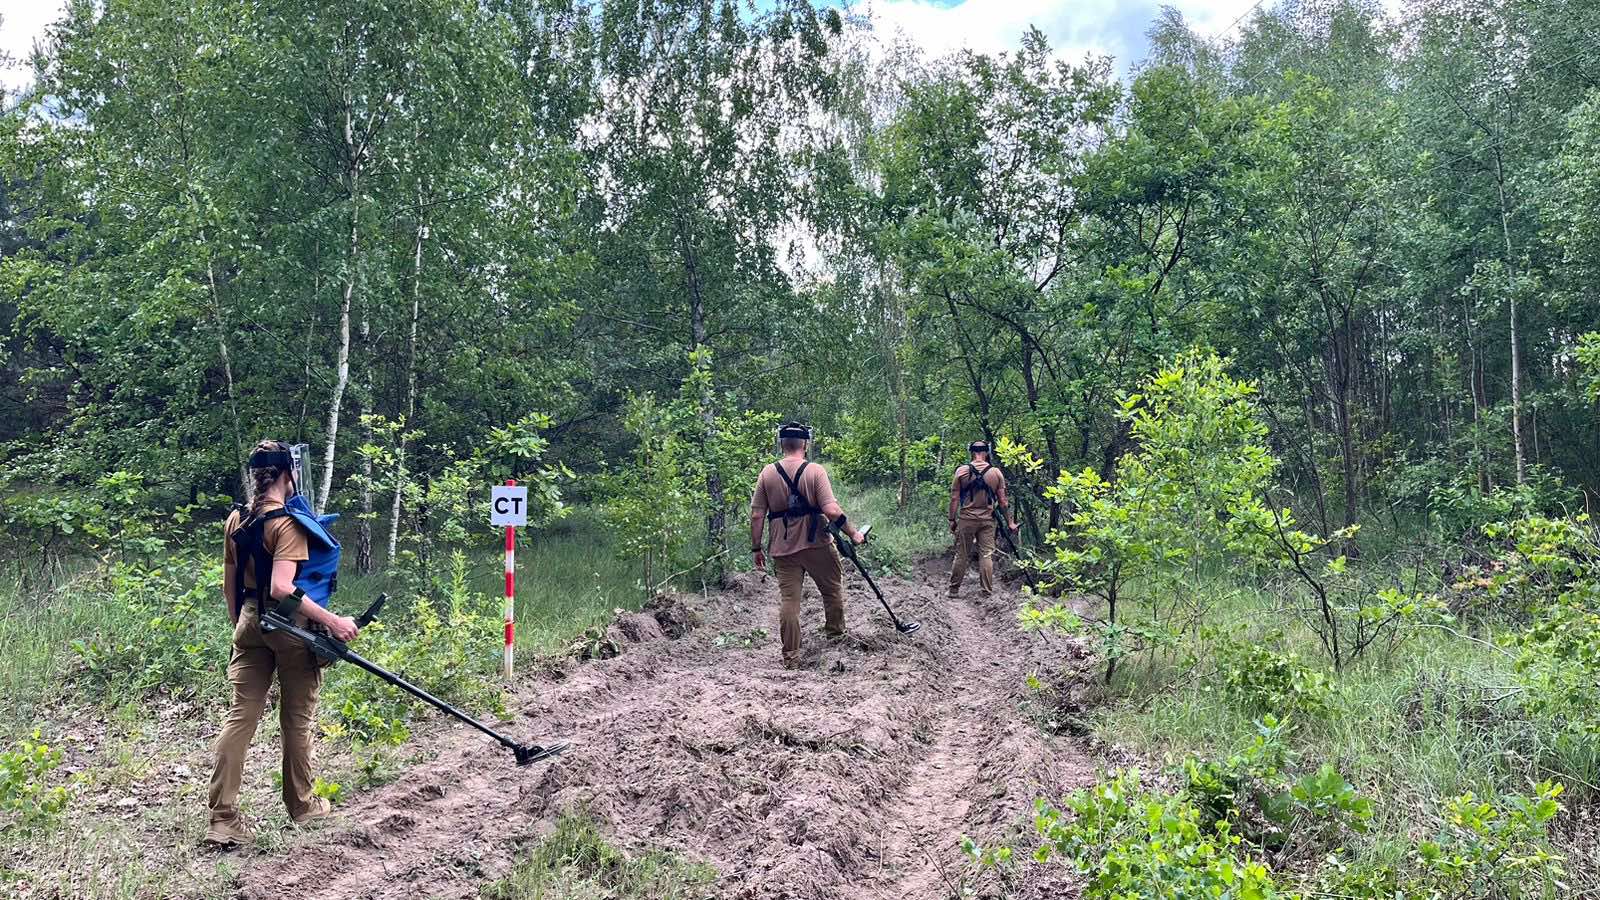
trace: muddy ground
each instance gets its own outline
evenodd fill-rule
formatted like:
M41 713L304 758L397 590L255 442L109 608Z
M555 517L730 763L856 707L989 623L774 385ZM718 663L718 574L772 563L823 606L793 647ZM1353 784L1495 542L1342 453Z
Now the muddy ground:
M1014 838L1028 849L1034 798L1057 795L1091 781L1097 764L1075 737L1047 735L1026 677L1074 667L1083 656L1075 644L1022 633L1015 627L1015 593L980 600L972 575L961 600L944 598L942 562L930 561L914 582L889 577L880 582L902 618L921 621L920 632L900 636L859 578L849 582L849 638L831 643L820 635L821 605L809 585L804 614L809 666L792 672L778 664L775 583L745 574L724 592L659 600L652 610L620 617L610 633L622 650L616 657L572 664L523 685L514 701L522 716L510 729L521 739L569 738L573 747L554 761L516 769L507 754L475 732L457 728L440 734L437 759L341 808L341 820L278 856L245 860L239 891L245 898L468 898L499 876L566 811L586 808L624 849L667 849L713 865L721 875L711 895L732 898L948 898L967 888L984 897L1067 897L1076 893L1055 866L1031 866L1010 877L977 870L959 851L963 834L985 843Z

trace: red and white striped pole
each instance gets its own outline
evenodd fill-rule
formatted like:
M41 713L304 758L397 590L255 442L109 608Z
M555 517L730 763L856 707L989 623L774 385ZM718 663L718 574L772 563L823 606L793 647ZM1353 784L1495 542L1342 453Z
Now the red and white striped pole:
M505 532L505 583L503 676L508 679L512 678L514 665L514 648L515 618L514 599L515 577L514 549L515 543L515 526L507 524ZM505 485L514 487L516 483L515 479L508 479Z

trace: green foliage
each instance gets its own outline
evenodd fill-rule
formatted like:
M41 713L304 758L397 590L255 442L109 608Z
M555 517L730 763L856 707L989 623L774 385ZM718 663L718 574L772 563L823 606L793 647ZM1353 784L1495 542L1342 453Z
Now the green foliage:
M841 481L861 485L895 481L900 475L899 453L904 449L906 476L913 481L938 480L939 474L936 469L941 449L940 435L932 434L907 442L902 449L889 424L876 417L860 415L844 416L840 435L825 441L825 450L832 475Z
M335 805L342 803L346 799L347 791L341 783L327 781L320 777L316 777L313 782L312 789L313 795L326 800Z
M1262 443L1265 431L1251 402L1255 387L1226 375L1226 362L1212 353L1193 351L1179 356L1122 401L1120 413L1139 449L1119 460L1114 481L1088 469L1062 472L1046 496L1072 510L1060 530L1048 536L1055 553L1040 569L1069 593L1090 593L1105 601L1105 617L1092 623L1111 680L1118 659L1133 653L1175 646L1181 634L1204 624L1205 610L1183 584L1193 566L1211 563L1257 539L1254 530L1266 514L1261 498L1277 463ZM1026 627L1077 624L1060 603L1023 611ZM1118 605L1131 598L1139 603L1131 616ZM1137 599L1125 596L1132 581L1140 583Z
M561 482L574 476L566 464L544 462L550 444L538 431L551 427L548 415L532 413L515 422L490 429L483 442L468 455L459 457L447 449L444 455L449 462L429 480L419 500L429 512L434 531L414 536L413 542L425 548L440 544L450 549L491 542L496 529L488 525L484 505L489 486L513 477L529 488L528 527L535 528L564 517L568 513L560 489Z
M1089 789L1076 792L1066 800L1066 815L1043 800L1039 801L1035 825L1044 842L1034 857L1039 863L1058 855L1087 878L1086 897L1112 899L1185 900L1189 898L1234 898L1258 900L1283 896L1268 868L1250 854L1225 818L1208 824L1200 809L1179 797L1159 795L1142 787L1137 772L1125 772Z
M1571 731L1592 736L1600 734L1600 538L1587 516L1558 520L1530 518L1489 531L1507 537L1514 547L1490 582L1491 587L1519 597L1533 616L1529 626L1510 640L1517 652L1515 667L1518 678L1527 689L1526 706L1536 713L1549 717Z
M767 645L771 637L766 629L757 627L744 632L735 632L727 631L721 632L712 640L715 646L722 649L749 649Z
M1578 359L1585 369L1583 384L1585 394L1591 402L1600 402L1600 332L1590 332L1581 337L1576 353Z
M1336 691L1328 676L1303 662L1296 652L1281 653L1271 648L1284 642L1280 631L1257 639L1223 640L1211 647L1223 692L1251 711L1323 718L1336 710Z
M1224 759L1185 759L1182 789L1170 794L1144 788L1137 772L1124 772L1067 798L1066 814L1041 799L1035 823L1044 842L1034 856L1040 863L1059 855L1089 877L1089 896L1113 898L1262 897L1435 898L1535 897L1544 895L1561 877L1560 858L1550 850L1546 833L1559 808L1560 785L1545 781L1529 796L1511 795L1487 802L1467 793L1441 802L1439 833L1432 839L1407 841L1400 864L1355 861L1349 854L1350 836L1369 831L1378 809L1329 763L1296 778L1287 771L1294 758L1283 742L1287 726L1269 716L1257 723L1253 741ZM1320 865L1273 873L1268 861L1316 858ZM1000 864L1010 857L999 849L967 845L986 864Z
M715 517L724 517L746 508L744 491L770 457L777 417L749 411L706 420L702 413L703 395L711 389L711 358L708 350L691 353L692 373L676 398L663 404L651 395L634 396L628 402L625 426L636 442L631 464L603 478L605 520L618 532L623 554L642 562L641 586L649 593L668 578L710 565L710 572L721 572L722 547L707 547L705 523ZM707 486L714 482L724 487L721 506L713 500Z
M159 693L203 702L225 697L225 663L230 654L231 636L220 595L221 561L214 553L206 555L186 553L173 556L164 567L139 564L112 564L103 589L95 588L91 602L109 604L117 614L103 630L71 639L70 646L80 666L79 682L109 704Z
M0 814L4 815L8 828L26 832L47 826L64 811L69 801L69 794L65 786L49 784L53 772L61 765L61 752L41 742L41 732L36 728L29 739L20 740L14 746L0 753Z
M473 592L468 586L466 557L458 551L451 558L450 576L437 603L428 597L417 596L409 609L391 609L383 620L363 630L357 650L368 660L396 672L439 697L469 709L486 709L505 715L503 692L494 679L501 650L500 631L493 625L499 619L500 601ZM336 666L328 671L321 699L325 735L357 744L402 744L409 735L408 721L428 709L393 687L351 666Z
M608 842L593 819L583 813L568 813L557 820L554 831L545 837L505 877L483 888L485 900L643 900L690 900L704 896L716 880L716 872L708 866L690 862L675 854L658 850L631 856Z
M1550 850L1546 832L1560 809L1557 799L1563 792L1562 785L1543 781L1530 796L1512 795L1491 803L1468 793L1445 801L1442 828L1436 837L1413 843L1400 866L1354 866L1337 853L1329 856L1313 883L1318 892L1356 900L1390 900L1398 897L1443 898L1538 898L1562 887L1562 859Z

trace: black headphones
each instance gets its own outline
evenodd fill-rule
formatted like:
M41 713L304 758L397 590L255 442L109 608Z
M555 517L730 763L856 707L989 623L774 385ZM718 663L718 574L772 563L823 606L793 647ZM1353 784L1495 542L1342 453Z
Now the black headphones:
M290 452L281 450L273 451L259 451L252 453L248 462L249 468L274 468L293 469L293 458Z

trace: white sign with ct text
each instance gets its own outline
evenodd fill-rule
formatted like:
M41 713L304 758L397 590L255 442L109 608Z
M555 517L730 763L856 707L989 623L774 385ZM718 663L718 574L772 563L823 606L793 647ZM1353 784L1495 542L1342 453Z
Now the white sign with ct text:
M527 508L528 488L524 486L493 486L490 507L490 526L525 526L527 522Z

